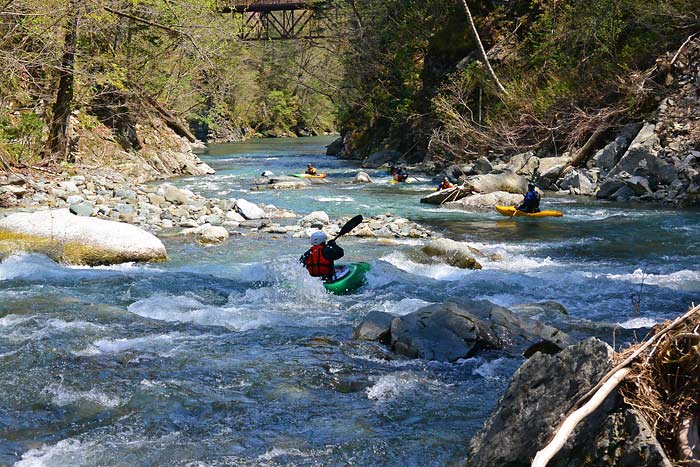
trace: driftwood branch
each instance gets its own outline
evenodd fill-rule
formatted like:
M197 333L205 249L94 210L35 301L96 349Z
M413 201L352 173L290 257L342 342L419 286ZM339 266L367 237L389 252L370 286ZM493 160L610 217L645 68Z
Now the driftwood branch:
M596 410L596 409L631 371L629 368L622 368L613 374L596 392L586 404L568 416L560 426L556 435L550 443L537 453L530 467L545 467L550 460L559 452L578 423Z
M694 33L689 36L679 48L673 57L670 63L671 67L675 62L680 54L682 50L692 39L697 33Z
M507 91L503 86L495 73L491 65L485 50L482 43L478 32L469 8L465 0L461 0L463 5L476 40L477 44L490 74L494 80L497 86L502 93L507 95Z
M577 152L574 158L569 164L569 166L576 167L580 167L586 164L593 150L609 127L609 125L605 122L600 124L584 145Z
M614 389L624 378L618 378L622 373L634 360L648 348L669 332L700 311L700 306L694 306L687 312L657 332L641 345L629 356L622 362L609 371L594 387L577 400L568 412L564 419L554 431L547 446L537 453L531 467L545 467L547 463L563 446L569 435L578 422L594 411L605 398L600 399L596 396L601 393L602 387L608 387L608 382L615 380L615 384L610 389ZM590 408L582 417L574 414L580 414L579 409ZM538 457L545 449L548 454ZM594 404L587 403L587 401L593 402L595 398L598 402ZM563 442L558 442L563 436ZM568 427L573 421L573 426Z
M152 97L146 96L147 100L162 117L168 126L180 136L183 136L191 142L195 142L196 138L182 121L174 114L166 109Z

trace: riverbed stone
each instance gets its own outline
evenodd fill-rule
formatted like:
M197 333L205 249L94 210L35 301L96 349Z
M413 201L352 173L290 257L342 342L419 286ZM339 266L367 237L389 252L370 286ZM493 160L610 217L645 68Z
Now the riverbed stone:
M325 211L314 211L299 220L299 224L303 225L308 224L313 226L316 225L326 225L330 223L330 219L328 215Z
M163 195L166 201L182 205L187 204L190 200L190 198L186 192L171 185L165 187Z
M391 327L394 316L388 313L374 310L367 314L360 324L353 330L353 339L375 341L388 345L390 344L391 332Z
M162 261L167 259L165 247L157 237L132 225L88 217L76 216L67 209L59 209L26 213L14 213L0 221L0 248L6 252L19 251L26 251L42 253L57 261L66 263L95 265L102 264L112 264L133 261Z
M258 205L241 198L236 200L236 208L239 213L247 220L252 220L263 219L267 217L265 212Z
M442 206L450 209L458 209L473 212L483 212L494 211L494 206L497 205L511 206L520 204L523 199L523 195L500 191L484 194L474 194L463 198L457 201L444 203Z
M95 207L93 203L89 202L81 202L76 204L72 204L69 208L70 212L76 215L81 216L90 216L93 214Z

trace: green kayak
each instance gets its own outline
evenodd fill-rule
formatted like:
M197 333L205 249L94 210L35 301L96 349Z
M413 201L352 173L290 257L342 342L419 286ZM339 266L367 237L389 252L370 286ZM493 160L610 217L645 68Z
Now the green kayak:
M329 291L335 294L342 295L352 293L365 283L365 274L370 268L370 264L363 262L358 263L353 263L346 265L336 265L335 270L336 279L331 282L324 282L324 287Z

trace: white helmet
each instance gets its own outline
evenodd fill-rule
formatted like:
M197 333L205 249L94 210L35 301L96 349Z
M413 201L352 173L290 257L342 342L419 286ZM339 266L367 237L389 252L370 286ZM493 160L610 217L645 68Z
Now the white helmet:
M326 242L327 238L326 234L322 231L317 231L311 235L311 243L314 245L318 245L322 244Z

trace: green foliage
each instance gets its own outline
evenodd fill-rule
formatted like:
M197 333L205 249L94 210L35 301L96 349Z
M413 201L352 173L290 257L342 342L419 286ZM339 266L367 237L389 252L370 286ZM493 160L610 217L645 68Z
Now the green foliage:
M13 162L24 162L32 160L37 157L41 147L42 136L45 126L42 118L34 112L28 111L8 116L0 113L0 147L14 159Z

